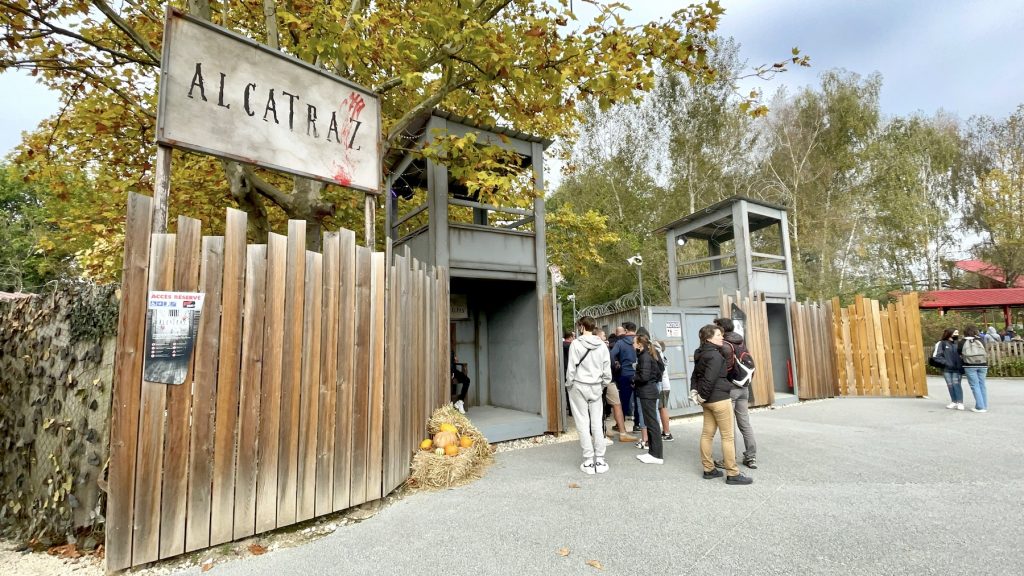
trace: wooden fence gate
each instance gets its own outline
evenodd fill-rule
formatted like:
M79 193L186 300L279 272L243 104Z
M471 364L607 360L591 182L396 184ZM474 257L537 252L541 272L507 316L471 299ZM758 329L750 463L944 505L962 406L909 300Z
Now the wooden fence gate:
M791 303L791 310L800 398L809 399L839 396L900 396L919 397L927 395L925 375L925 357L922 342L917 293L908 293L882 309L877 301L857 296L853 305L843 308L837 299L821 302Z
M266 245L246 245L246 215L229 208L224 237L201 237L199 220L179 217L176 234L151 234L152 199L134 194L129 197L113 395L107 517L107 569L113 571L221 544L381 498L407 480L411 456L431 411L448 400L448 286L446 270L425 266L406 256L391 256L356 245L353 231L326 232L322 254L305 250L305 222L289 221L288 237L271 233ZM148 290L205 292L206 298L188 378L183 385L173 386L142 381Z
M746 317L744 339L751 356L757 360L756 369L750 386L751 406L769 406L775 403L775 394L767 312L767 304L763 298L747 296L743 297L738 294L734 296L728 295L721 295L720 312L721 317L730 317L733 303L743 311Z

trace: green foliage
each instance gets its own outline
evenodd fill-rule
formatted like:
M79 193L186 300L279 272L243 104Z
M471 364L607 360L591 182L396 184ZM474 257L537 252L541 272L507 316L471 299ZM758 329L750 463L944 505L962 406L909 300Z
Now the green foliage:
M1020 105L1012 115L1002 121L985 118L973 118L973 142L975 146L976 188L968 206L968 221L975 230L983 234L983 240L975 248L975 255L995 266L1003 272L1007 285L1012 286L1017 279L1024 276L1024 176L1024 105Z
M66 276L71 270L73 249L65 243L55 243L53 237L57 229L55 223L49 220L47 208L44 204L45 193L41 192L38 187L24 182L19 171L14 166L0 164L0 291L17 292L38 292L48 283Z
M997 365L990 366L987 372L987 377L1024 377L1024 359L1013 359L1015 360L1005 361Z

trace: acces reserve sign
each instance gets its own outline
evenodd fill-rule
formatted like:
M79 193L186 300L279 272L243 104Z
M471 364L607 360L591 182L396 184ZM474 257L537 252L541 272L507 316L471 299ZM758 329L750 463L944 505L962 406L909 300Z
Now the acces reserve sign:
M352 83L211 24L169 8L166 19L156 141L160 144L219 156L374 193L380 192L381 165L380 150L380 109L377 95Z

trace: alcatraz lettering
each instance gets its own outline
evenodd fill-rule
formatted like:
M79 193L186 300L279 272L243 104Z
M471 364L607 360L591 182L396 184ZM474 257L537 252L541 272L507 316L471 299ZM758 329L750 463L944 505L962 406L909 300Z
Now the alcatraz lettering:
M320 139L320 131L316 125L319 120L322 127L325 123L318 115L318 109L314 104L306 103L304 107L296 102L302 101L300 95L273 88L261 90L256 83L248 82L243 85L230 86L225 73L218 73L216 106L227 110L231 109L230 95L232 90L240 97L243 113L254 119L262 108L262 121L279 125L284 121L290 131L296 131L296 115L298 107L300 132L304 127L306 136L316 139ZM361 150L361 146L354 147L355 139L362 122L358 119L364 107L363 98L354 92L351 97L353 102L346 100L343 104L343 110L331 110L330 119L326 124L325 140L341 144L350 149ZM198 99L204 102L209 102L206 91L207 83L203 70L203 62L196 62L187 97L194 100ZM340 129L338 117L339 112L343 114Z

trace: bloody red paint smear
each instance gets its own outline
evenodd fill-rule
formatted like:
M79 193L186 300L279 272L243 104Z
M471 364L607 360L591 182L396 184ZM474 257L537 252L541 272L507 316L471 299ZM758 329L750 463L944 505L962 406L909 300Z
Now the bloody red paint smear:
M345 186L349 186L351 183L351 176L347 170L343 167L338 167L334 175L333 176L333 180L340 185Z

